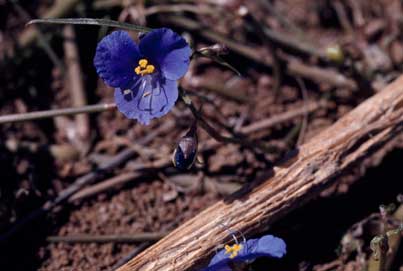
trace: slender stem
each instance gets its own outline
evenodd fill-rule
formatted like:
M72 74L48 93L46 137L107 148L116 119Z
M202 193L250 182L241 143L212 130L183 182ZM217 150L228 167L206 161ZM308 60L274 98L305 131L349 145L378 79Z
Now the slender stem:
M235 144L238 144L246 148L256 150L260 150L267 153L273 153L274 149L262 143L255 140L251 141L244 137L228 136L223 136L203 118L199 112L194 106L189 96L188 97L182 88L180 91L180 95L182 99L186 105L191 111L194 116L198 121L198 123L202 129L204 129L211 137L220 142Z
M59 116L81 114L86 113L90 113L101 112L116 108L116 103L110 103L108 104L103 104L89 105L80 107L76 107L61 109L56 109L25 113L15 114L0 116L0 124L20 122L27 121L42 119L51 118Z

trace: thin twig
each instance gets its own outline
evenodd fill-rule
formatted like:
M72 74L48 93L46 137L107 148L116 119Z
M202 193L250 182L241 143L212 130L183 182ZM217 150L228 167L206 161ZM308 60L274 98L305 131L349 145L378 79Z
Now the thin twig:
M135 172L130 172L115 176L102 182L96 184L83 189L69 198L69 202L71 202L92 196L99 193L104 191L112 187L118 188L120 184L121 185L133 180L139 177L140 175L139 173Z
M66 243L107 243L111 242L118 243L135 243L149 241L156 241L164 237L168 233L162 232L144 232L146 233L128 234L124 234L102 235L98 235L82 234L62 236L50 236L46 238L47 241L53 243L57 243L61 242Z
M351 34L353 33L353 28L349 20L347 13L343 4L340 0L335 0L337 1L332 1L332 5L335 10L337 15L339 19L339 21L346 33Z
M110 103L108 104L103 104L89 105L80 107L76 107L60 109L54 109L34 112L17 114L13 114L0 116L0 124L21 122L26 121L36 120L56 117L61 116L81 114L88 113L93 113L106 111L117 108L115 103Z
M311 102L302 107L297 107L296 109L290 110L281 114L275 115L269 118L263 119L259 121L254 122L247 126L241 127L240 132L244 134L249 134L263 130L284 122L289 121L295 118L314 111L324 106L326 102L322 101L317 102Z
M152 6L146 9L144 13L145 16L148 16L159 13L167 13L186 12L190 12L198 14L213 14L217 11L211 8L207 5L203 5L181 4L170 4L168 5L158 5Z
M258 63L269 67L273 67L273 59L259 48L243 44L241 42L232 40L218 33L207 28L194 20L179 16L165 16L164 19L168 22L192 31L197 31L200 35L217 43L225 44L230 49ZM318 82L324 82L336 87L345 87L354 90L358 88L354 81L337 72L337 71L307 65L299 61L295 60L289 63L288 59L283 58L281 59L287 62L286 72L291 75L295 76L299 76Z
M79 58L79 54L75 39L76 38L74 29L72 25L66 25L63 30L64 38L64 48L65 58L67 70L68 85L70 92L73 107L78 107L85 106L87 103L81 69ZM90 131L89 124L89 116L85 114L75 115L75 120L78 134L80 139L87 140L89 136Z
M302 37L304 36L304 32L299 28L291 21L286 18L286 16L285 16L274 7L270 1L263 0L259 0L260 5L270 13L284 26L292 31L300 37Z
M251 16L254 22L254 26L261 28L262 33L266 38L269 41L283 48L293 50L301 53L318 57L325 59L324 52L319 48L317 48L313 45L295 38L296 37L291 35L272 30L265 26L264 23L259 21L255 16Z

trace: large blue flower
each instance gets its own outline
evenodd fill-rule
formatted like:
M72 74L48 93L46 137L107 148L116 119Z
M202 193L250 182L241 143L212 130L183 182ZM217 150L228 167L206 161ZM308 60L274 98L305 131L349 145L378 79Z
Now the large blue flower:
M213 257L208 266L204 271L230 271L232 270L229 265L231 261L233 264L250 261L254 260L259 257L270 257L279 258L283 257L286 253L286 246L285 242L281 239L277 237L270 235L266 235L262 237L257 239L251 239L232 246L226 245L224 249L221 250Z
M115 88L115 99L118 109L128 118L135 119L144 124L148 124L151 119L163 116L169 112L174 105L178 97L178 89L176 80L182 77L186 72L188 68L190 60L191 50L188 44L181 36L169 29L165 28L160 28L149 32L143 36L138 45L133 41L127 32L123 31L115 31L103 38L99 43L97 47L94 62L97 72L104 82L110 86Z

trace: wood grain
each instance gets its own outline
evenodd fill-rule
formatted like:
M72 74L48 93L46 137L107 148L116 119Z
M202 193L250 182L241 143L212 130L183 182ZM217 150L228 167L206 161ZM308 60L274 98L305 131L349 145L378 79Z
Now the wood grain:
M315 197L329 185L337 181L337 176L400 133L403 126L403 76L401 76L379 93L364 102L330 127L319 134L307 143L288 155L281 164L273 168L266 179L261 182L257 181L207 209L175 230L163 239L134 258L119 269L119 271L140 270L196 270L206 264L214 252L215 247L229 240L228 232L223 225L229 228L238 230L249 236L260 231L286 214Z

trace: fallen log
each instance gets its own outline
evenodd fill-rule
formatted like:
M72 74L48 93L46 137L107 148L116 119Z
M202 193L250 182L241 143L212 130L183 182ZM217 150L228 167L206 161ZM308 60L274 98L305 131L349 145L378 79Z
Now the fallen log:
M215 252L215 248L229 240L227 228L240 231L247 236L251 235L266 227L318 195L330 185L338 181L336 177L392 139L403 130L403 76L401 76L379 93L370 98L347 114L334 124L288 155L281 164L274 167L263 182L256 181L232 195L208 208L181 226L157 243L140 254L118 269L119 271L140 270L195 270L207 264L208 260Z

